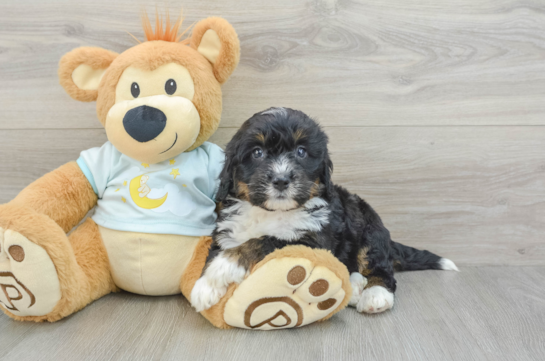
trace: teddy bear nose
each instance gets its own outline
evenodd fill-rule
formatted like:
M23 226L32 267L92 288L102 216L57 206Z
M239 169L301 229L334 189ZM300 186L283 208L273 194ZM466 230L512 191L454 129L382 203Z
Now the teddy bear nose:
M123 124L126 131L132 138L139 142L147 142L157 137L165 128L167 119L164 113L160 110L156 108L144 105L128 110L123 119Z

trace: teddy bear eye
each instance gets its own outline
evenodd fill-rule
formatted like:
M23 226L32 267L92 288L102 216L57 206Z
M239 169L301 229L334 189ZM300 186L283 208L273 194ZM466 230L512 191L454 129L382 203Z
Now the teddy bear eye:
M138 83L134 82L133 82L131 86L131 93L134 98L137 98L140 94L140 89Z
M168 95L171 95L175 93L177 88L177 85L175 81L176 80L170 79L165 83L165 90Z

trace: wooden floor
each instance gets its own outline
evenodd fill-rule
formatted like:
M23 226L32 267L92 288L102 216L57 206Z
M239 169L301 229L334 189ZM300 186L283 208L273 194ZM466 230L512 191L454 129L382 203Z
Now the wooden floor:
M187 25L208 16L223 16L235 26L241 41L241 64L224 87L224 108L221 127L211 140L223 146L246 118L271 106L287 106L302 110L317 118L330 136L335 181L364 197L377 209L396 241L439 253L462 266L463 273L423 272L399 275L399 292L394 311L378 316L363 316L348 308L328 322L296 330L266 333L215 330L180 297L148 298L125 294L109 296L66 320L53 324L21 324L0 315L0 360L75 359L110 360L216 360L292 359L305 360L545 360L545 3L541 0L186 0L166 3L174 14L183 5ZM143 40L139 17L143 6L152 14L156 3L161 11L163 3L144 0L1 0L0 11L0 204L8 201L32 181L64 163L76 159L81 151L105 143L106 135L96 117L94 103L78 103L66 95L58 83L57 67L60 56L78 46L100 46L120 53L135 43L128 32Z
M305 361L336 360L440 360L541 361L545 359L545 267L464 267L461 273L433 271L398 274L399 288L394 309L380 315L361 315L351 308L342 311L327 322L293 330L275 331L217 330L191 309L187 301L180 296L153 298L124 293L109 295L69 318L53 324L33 324L13 322L4 317L0 319L0 360L199 360L216 361L294 360Z

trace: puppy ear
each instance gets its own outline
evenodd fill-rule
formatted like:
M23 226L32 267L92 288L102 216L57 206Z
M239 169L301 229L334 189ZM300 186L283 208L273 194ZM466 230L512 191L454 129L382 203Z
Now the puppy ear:
M248 126L246 121L239 129L225 147L225 163L219 177L220 181L220 185L216 197L216 202L223 202L231 192L235 193L235 176L236 168L242 159L242 156L239 152L239 145L244 137Z
M219 176L220 182L219 188L215 198L217 203L224 202L232 189L234 184L234 176L233 171L234 173L233 160L233 155L226 152L226 158L224 166Z
M238 64L240 56L240 45L238 37L233 27L224 19L217 17L211 17L198 22L195 26L193 30L190 42L190 46L202 55L212 64L215 77L220 84L224 83L235 69Z
M331 177L332 177L333 169L333 164L328 154L327 153L324 161L323 168L320 181L325 187L325 198L330 199L333 193L333 183Z
M60 83L68 94L73 98L77 100L86 102L95 101L98 95L98 88L101 79L107 69L118 54L98 47L81 47L71 51L63 56L60 61L58 72Z

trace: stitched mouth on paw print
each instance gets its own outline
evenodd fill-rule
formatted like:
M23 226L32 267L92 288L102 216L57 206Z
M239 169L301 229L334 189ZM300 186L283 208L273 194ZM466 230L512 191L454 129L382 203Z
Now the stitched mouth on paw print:
M263 298L253 302L245 311L244 322L245 325L250 328L258 328L266 324L272 327L285 327L291 325L293 320L295 323L294 327L300 326L303 321L303 311L299 305L289 297L275 297L271 298ZM256 324L252 325L252 316L254 313L258 314L262 312L268 314L277 309L279 309L274 315ZM288 307L288 313L287 313L282 309ZM292 314L291 317L287 314ZM291 313L290 307L293 311ZM293 312L296 316L294 317Z
M325 267L315 266L307 259L291 258L273 259L257 270L244 281L234 293L232 298L227 302L224 314L225 320L229 325L242 328L266 330L298 327L314 322L327 316L334 311L344 298L345 292L342 288L342 281L331 271ZM261 296L258 300L246 297L251 294Z
M28 300L29 304L27 307L28 308L32 307L35 303L36 299L32 292L20 282L19 282L11 272L0 272L0 288L4 296L0 298L0 303L6 308L11 311L18 311L18 309L13 303L13 301L18 301L23 299Z

